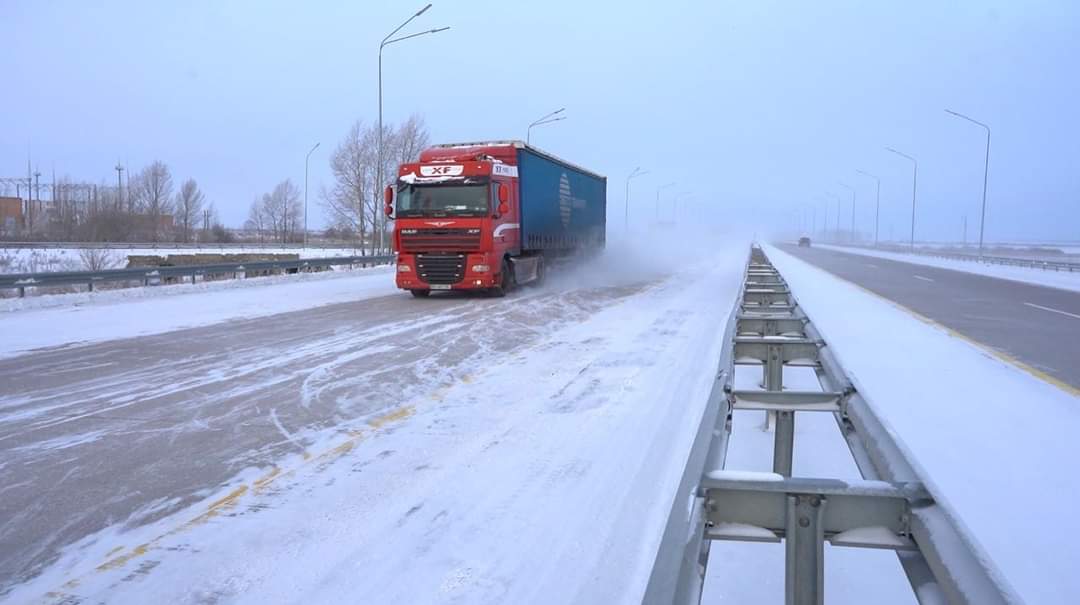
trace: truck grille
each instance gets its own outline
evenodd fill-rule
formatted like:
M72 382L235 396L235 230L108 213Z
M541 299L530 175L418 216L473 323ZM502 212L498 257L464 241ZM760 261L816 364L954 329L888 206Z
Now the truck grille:
M417 269L421 280L430 284L454 284L460 282L464 277L466 258L465 254L418 254L417 259Z
M402 251L409 252L437 251L442 252L472 251L480 249L481 237L479 229L473 228L429 228L425 229L403 229L400 234Z

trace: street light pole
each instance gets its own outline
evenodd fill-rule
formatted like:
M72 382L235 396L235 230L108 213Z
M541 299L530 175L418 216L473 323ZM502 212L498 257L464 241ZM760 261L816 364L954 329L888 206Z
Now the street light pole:
M309 159L311 155L319 146L321 142L317 142L308 152L305 158L305 171L304 206L304 228L303 245L306 250L308 243L308 171Z
M910 250L914 252L915 217L917 184L917 160L913 157L890 147L886 147L886 150L903 157L911 161L913 165L912 205L911 231L910 246Z
M564 120L565 116L554 117L566 110L565 107L548 114L530 123L527 129L527 135L526 142L528 145L531 141L531 129L535 126L542 125Z
M643 171L640 167L636 167L629 175L626 180L626 193L624 211L624 230L627 234L629 230L628 224L630 193L630 181L634 178L648 173L648 171Z
M880 200L880 178L875 175L856 168L856 172L874 179L876 183L876 193L875 216L874 245L876 247L878 246L879 236Z
M855 188L845 183L840 182L839 185L848 189L851 193L851 231L849 239L853 244L856 238L855 225L855 206L856 192Z
M661 190L674 186L677 182L671 182L658 187L657 188L656 196L655 217L654 221L659 222L659 208L660 194Z
M376 172L377 178L376 194L380 196L382 191L383 149L384 134L383 130L382 91L382 59L383 49L390 44L398 42L423 35L441 32L450 29L446 27L429 30L391 39L394 35L414 19L430 9L433 4L429 3L387 35L380 43L378 55L378 111L377 162ZM372 227L377 229L383 220L381 213L376 213L376 224ZM379 228L379 246L382 247L383 229Z
M986 207L987 184L988 178L988 167L991 137L990 128L987 124L983 123L961 113L946 109L947 113L966 120L984 128L986 132L986 140L984 166L984 180L982 194L982 202L980 224L979 247L979 256L983 256L984 236L984 231Z

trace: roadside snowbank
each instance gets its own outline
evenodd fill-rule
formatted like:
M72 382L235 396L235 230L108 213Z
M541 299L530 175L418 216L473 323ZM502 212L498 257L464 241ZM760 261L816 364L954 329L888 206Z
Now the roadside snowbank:
M0 357L9 357L36 349L155 334L227 321L272 315L329 304L354 301L396 293L391 266L351 271L339 271L149 287L12 299L0 301Z
M769 245L765 250L857 386L901 438L936 489L957 512L1018 592L1030 603L1063 603L1080 601L1080 576L1074 572L1080 556L1080 543L1072 539L1080 530L1070 494L1080 493L1080 476L1067 470L1069 462L1077 456L1076 436L1080 430L1080 399L1009 364L965 340Z
M958 271L1072 291L1080 291L1080 273L1072 273L1025 267L996 265L963 260L931 257L917 254L905 254L853 247L824 244L814 244L814 246L839 252L854 254Z

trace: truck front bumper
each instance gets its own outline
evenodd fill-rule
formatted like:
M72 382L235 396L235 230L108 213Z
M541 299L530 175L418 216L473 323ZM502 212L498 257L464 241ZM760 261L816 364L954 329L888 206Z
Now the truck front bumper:
M408 290L465 290L486 289L496 286L499 282L497 273L500 267L499 263L492 263L488 253L466 253L463 277L458 282L450 284L430 284L419 275L417 261L417 255L410 253L398 253L396 265L396 284L398 288ZM485 268L487 270L473 270Z

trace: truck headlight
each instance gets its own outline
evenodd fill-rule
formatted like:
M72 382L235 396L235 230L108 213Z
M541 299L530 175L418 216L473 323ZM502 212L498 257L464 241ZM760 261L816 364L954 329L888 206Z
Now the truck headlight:
M471 267L472 272L477 273L485 273L490 270L490 266L486 264L476 264Z
M411 272L411 268L409 265L405 264L398 264L397 267L397 271L400 273L406 273Z

